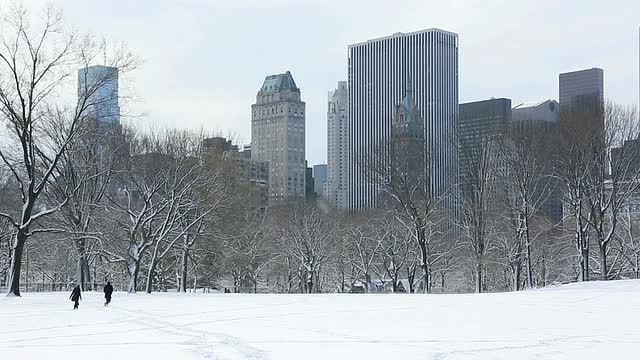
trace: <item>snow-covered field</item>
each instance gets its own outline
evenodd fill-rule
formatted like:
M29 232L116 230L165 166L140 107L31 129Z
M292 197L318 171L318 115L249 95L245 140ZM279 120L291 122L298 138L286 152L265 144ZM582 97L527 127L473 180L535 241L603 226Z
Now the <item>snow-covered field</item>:
M0 297L0 358L5 359L199 359L496 359L640 359L640 281L632 281L598 282L514 293L471 295L314 295L144 294L130 295L116 291L111 307L102 307L102 294L85 293L79 311L74 311L66 293L27 293L21 299Z

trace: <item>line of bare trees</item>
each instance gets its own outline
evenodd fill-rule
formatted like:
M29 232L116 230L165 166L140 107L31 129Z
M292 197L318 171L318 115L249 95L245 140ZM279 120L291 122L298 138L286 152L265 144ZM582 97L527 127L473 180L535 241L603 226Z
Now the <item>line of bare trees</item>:
M350 215L302 202L272 204L265 209L256 203L256 193L264 184L253 182L240 154L203 148L205 134L171 129L143 133L114 122L101 121L96 110L112 100L100 90L136 67L137 59L125 49L110 47L66 29L59 13L47 8L41 23L32 23L26 10L16 6L3 14L0 38L0 119L4 128L0 150L0 286L17 297L23 289L60 290L77 283L84 289L98 288L107 280L130 292L224 288L234 292L452 292L520 290L559 282L640 277L640 167L639 122L636 110L597 100L564 109L555 125L532 122L507 125L480 139L457 138L461 171L457 185L443 194L434 192L430 154L420 126L382 146L374 164L361 164L379 191L378 209ZM115 69L96 79L87 79L86 67L98 62Z
M470 144L460 139L461 160L466 173L461 174L460 193L463 216L460 222L463 236L468 244L476 292L506 288L511 281L513 290L567 281L585 281L591 278L604 280L626 277L638 277L632 235L622 229L631 229L638 216L636 203L640 195L640 144L638 140L640 125L636 110L594 98L561 110L557 123L551 124L532 121L507 125ZM549 207L562 208L561 216L554 216ZM504 284L499 286L500 268L505 270ZM482 278L491 275L493 280Z

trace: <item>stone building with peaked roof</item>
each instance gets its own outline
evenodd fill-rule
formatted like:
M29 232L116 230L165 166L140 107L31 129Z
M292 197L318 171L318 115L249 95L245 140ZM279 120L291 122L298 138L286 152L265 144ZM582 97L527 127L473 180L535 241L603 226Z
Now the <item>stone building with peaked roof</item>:
M305 198L305 103L301 99L301 93L289 71L285 73L267 76L256 97L256 103L252 105L251 148L251 159L269 162L269 197L271 201L279 201Z
M413 89L410 77L408 75L405 92L405 96L402 102L395 107L394 114L392 118L391 139L391 160L400 163L393 166L402 166L402 172L407 174L415 181L422 183L423 186L428 186L425 182L425 177L428 165L425 158L425 147L424 124L422 117L413 97ZM424 191L431 191L425 188Z

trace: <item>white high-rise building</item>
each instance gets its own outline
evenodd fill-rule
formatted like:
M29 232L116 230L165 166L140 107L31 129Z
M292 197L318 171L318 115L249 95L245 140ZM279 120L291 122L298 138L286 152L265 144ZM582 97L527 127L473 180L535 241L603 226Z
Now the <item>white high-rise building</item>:
M339 81L336 90L328 92L327 125L327 158L328 162L327 175L323 190L323 197L330 204L336 208L344 210L347 206L348 137L348 94L346 81Z
M252 105L251 152L252 160L269 161L269 200L305 199L305 102L301 101L301 94L293 79L292 74L288 71L283 74L267 76L256 98L256 103Z
M347 207L352 210L371 208L377 205L378 188L369 178L367 166L376 156L380 156L379 148L389 141L394 110L404 97L406 84L412 83L414 101L424 122L426 165L432 176L431 191L436 196L451 195L454 190L458 171L457 148L455 141L458 113L458 34L436 29L429 29L411 33L401 33L349 46L348 90L349 94L349 130L348 194ZM451 209L455 207L455 196L449 196L443 203Z

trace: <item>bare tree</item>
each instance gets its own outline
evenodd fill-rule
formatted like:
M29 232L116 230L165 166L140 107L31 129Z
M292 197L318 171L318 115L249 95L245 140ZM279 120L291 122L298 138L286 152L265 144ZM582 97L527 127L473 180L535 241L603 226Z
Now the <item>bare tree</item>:
M432 250L436 241L440 241L444 239L443 233L448 229L447 216L447 210L442 204L448 194L438 194L432 187L432 173L431 158L427 151L421 126L416 121L413 127L408 127L410 134L397 130L390 141L381 145L377 150L378 154L372 158L372 162L365 166L366 174L371 182L378 187L381 193L379 199L382 206L393 209L395 218L408 229L412 234L419 250L420 267L422 271L422 288L424 293L429 293L431 289L434 260Z
M99 216L103 205L103 198L111 183L111 176L118 168L120 160L126 155L127 148L121 133L121 128L119 124L105 124L94 118L85 120L79 127L78 135L68 146L67 151L63 153L58 170L53 173L50 193L47 198L55 202L67 201L55 218L62 231L72 239L77 254L76 275L76 281L83 290L88 288L91 282L90 269L90 257L96 258L99 252L91 250L95 242L91 241L100 235L96 233L95 224L96 216Z
M11 247L12 229L11 225L8 221L4 220L0 220L0 287L4 287L7 281L7 271L10 267L11 253Z
M553 180L550 167L551 163L548 151L550 147L550 129L543 124L531 122L516 124L507 132L503 136L499 151L500 160L504 163L506 176L500 176L506 216L512 230L512 234L505 234L502 243L505 247L509 265L514 275L514 290L519 290L521 267L523 262L526 270L526 288L533 288L533 277L532 242L534 237L532 219L537 216L543 206L555 192ZM513 236L513 242L508 238Z
M194 235L191 228L204 227L203 222L215 208L215 206L220 204L230 189L225 187L220 189L220 178L226 175L221 171L208 171L200 154L201 138L185 132L167 132L157 143L157 152L166 155L169 162L164 164L163 179L163 185L157 193L158 201L164 205L156 220L149 223L150 234L153 247L148 268L146 287L146 292L151 293L157 263L163 259L174 247L179 240L184 240L188 234ZM210 204L206 201L215 194L220 196L214 198Z
M245 285L250 285L256 294L258 290L258 279L276 257L276 254L266 235L263 221L265 216L261 216L257 222L249 220L247 223L239 226L245 226L248 228L241 233L231 237L225 241L225 247L226 265L233 279L234 292L240 292Z
M483 277L485 273L486 257L490 247L491 216L495 209L495 190L499 166L498 161L498 142L495 137L489 137L477 142L472 142L460 137L460 158L465 170L461 179L459 192L463 215L461 226L463 234L466 239L471 256L475 286L475 290L478 294L484 290L485 281Z
M65 29L60 13L47 7L41 27L31 26L29 14L22 7L12 7L2 14L2 32L0 38L0 114L2 122L7 124L9 144L0 151L0 158L9 169L19 188L22 203L19 217L4 212L0 215L11 223L15 229L15 236L13 241L9 293L20 296L20 276L23 253L27 240L36 233L50 230L36 226L39 221L60 209L67 201L48 205L42 201L42 197L68 146L76 135L79 126L88 116L97 92L108 78L90 84L86 92L80 94L74 106L64 106L56 94L71 80L77 69L88 67L97 54L99 48L89 38L80 36ZM105 59L108 64L125 70L132 62L129 53L119 52L111 59ZM53 141L47 130L53 127L59 129L60 141Z
M395 220L383 215L375 218L376 232L376 236L381 240L380 259L380 266L386 277L391 280L392 288L392 292L396 293L400 291L401 281L403 274L409 269L415 270L419 258L417 244L414 239L413 234ZM412 277L408 288L403 290L414 293L414 282Z
M588 180L594 170L594 156L598 153L593 148L600 140L602 126L601 111L588 108L584 109L575 107L575 109L565 109L561 111L556 139L556 155L554 165L555 174L562 184L564 193L564 201L569 211L574 228L573 233L576 255L577 281L587 281L589 277L589 257L590 253L589 224L586 220L588 216L588 205L587 201L588 185Z
M108 261L126 264L129 278L128 292L137 292L138 279L141 263L146 252L153 244L162 222L165 211L170 205L162 193L170 180L179 178L171 178L171 171L167 172L167 165L171 166L173 159L169 155L158 152L158 144L154 144L152 139L142 136L131 136L130 140L131 156L126 158L125 169L117 174L117 178L119 189L108 197L114 222L113 226L116 230L108 235L102 246L102 251Z
M322 266L334 256L335 228L332 219L321 214L318 209L305 204L292 204L279 209L271 210L278 213L277 220L280 224L275 230L279 246L290 263L296 270L301 283L302 290L307 293L318 292L317 280Z
M554 163L555 174L563 184L565 195L564 201L570 212L576 250L577 281L585 281L589 279L590 271L590 234L595 233L600 250L600 265L603 278L607 277L607 248L613 238L618 218L618 213L628 196L637 186L631 165L637 157L636 146L623 147L617 155L623 161L616 161L613 170L615 175L610 172L610 152L612 146L638 137L637 125L633 125L634 113L611 104L603 104L599 98L587 98L561 111L556 141L557 157Z
M634 274L636 279L640 279L640 235L638 232L638 228L640 225L640 217L637 212L638 207L637 203L632 206L628 205L621 211L620 226L622 230L618 236L620 243L620 251Z
M586 197L588 209L585 216L585 220L594 232L599 249L600 277L603 281L609 279L608 252L610 244L614 238L618 225L620 213L627 201L640 187L640 143L638 139L640 132L640 126L635 109L629 109L609 102L604 105L603 112L603 125L592 144L592 168L586 179Z
M354 268L356 278L362 281L365 285L365 291L369 293L372 289L372 275L375 266L379 260L382 244L389 235L390 228L379 226L377 217L359 218L353 220L344 230L346 233L346 250L348 258L348 263Z

